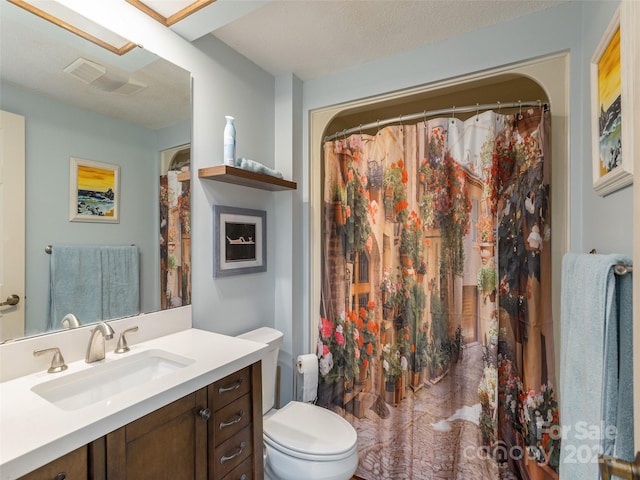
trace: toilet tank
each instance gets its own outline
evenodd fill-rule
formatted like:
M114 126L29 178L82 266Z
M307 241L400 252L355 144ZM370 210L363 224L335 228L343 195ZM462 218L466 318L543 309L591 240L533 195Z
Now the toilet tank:
M283 333L272 328L266 327L262 327L255 330L250 331L237 336L246 340L267 344L269 347L262 362L262 413L263 415L273 408L275 403L276 375L279 349L283 343Z

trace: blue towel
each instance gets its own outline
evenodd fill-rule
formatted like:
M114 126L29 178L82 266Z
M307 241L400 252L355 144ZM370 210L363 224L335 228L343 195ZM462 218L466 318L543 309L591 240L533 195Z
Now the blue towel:
M139 280L139 257L138 246L104 246L100 248L102 260L102 299L103 319L109 319L120 318L139 314L139 299L140 295Z
M283 177L282 173L266 166L254 160L249 159L241 157L241 158L236 159L235 166L242 169L272 176L282 179Z
M619 316L618 330L619 334L618 355L619 362L613 367L618 367L618 384L617 399L611 396L608 401L617 403L617 412L615 420L616 432L613 448L613 456L630 462L634 461L634 431L633 376L633 320L632 297L632 274L617 276L617 292Z
M47 330L59 329L62 318L68 313L72 313L84 324L139 314L140 297L139 276L139 255L137 246L89 246L53 245L50 262L50 282Z
M630 259L621 255L598 255L567 253L563 258L562 266L561 333L561 398L562 406L560 414L563 430L560 464L560 478L566 480L599 479L598 463L592 457L608 445L607 422L610 427L617 426L619 386L619 377L616 371L618 359L618 321L621 305L626 309L627 300L618 303L618 293L628 294L630 303L630 292L616 292L617 279L612 267L619 263L631 264ZM614 442L619 443L618 435L613 434Z
M78 317L82 324L95 322L103 318L101 295L102 288L101 259L100 250L94 247L82 246L54 245L50 260L50 281L47 330L60 329L60 322L66 314L72 313Z

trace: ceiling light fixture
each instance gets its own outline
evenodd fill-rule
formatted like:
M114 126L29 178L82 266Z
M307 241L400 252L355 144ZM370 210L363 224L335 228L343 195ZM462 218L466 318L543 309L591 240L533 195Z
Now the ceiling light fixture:
M118 55L123 55L136 47L136 45L124 38L119 36L89 20L75 12L54 1L38 0L8 0L9 2L26 10L60 27Z
M167 27L172 25L201 9L215 2L217 0L177 0L169 2L161 0L125 0L129 3L153 18Z

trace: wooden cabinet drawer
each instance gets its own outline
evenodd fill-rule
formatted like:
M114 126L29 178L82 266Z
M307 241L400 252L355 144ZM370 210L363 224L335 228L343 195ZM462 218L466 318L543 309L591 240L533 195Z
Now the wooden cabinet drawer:
M235 468L225 476L222 480L253 480L252 463L252 459L248 458L240 465Z
M213 422L211 426L214 430L213 434L215 447L225 441L251 423L252 419L252 415L251 394L246 394L237 400L216 411L214 414Z
M251 388L251 371L249 366L245 368L227 376L211 385L209 392L209 403L214 412L249 392Z
M82 480L88 478L88 446L83 446L55 460L20 478L19 480Z
M252 430L250 425L249 425L232 437L215 448L214 453L213 466L212 464L214 474L211 478L222 478L246 460L250 458L253 451L252 444Z

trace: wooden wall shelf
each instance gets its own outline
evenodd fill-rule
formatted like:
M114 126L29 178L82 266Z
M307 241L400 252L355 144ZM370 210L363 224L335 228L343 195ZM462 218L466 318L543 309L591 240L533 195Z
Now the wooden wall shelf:
M177 176L178 181L182 182L187 181L189 181L191 177L191 172L187 171L188 172L179 172Z
M293 190L297 189L297 183L285 180L272 176L258 173L226 165L218 165L211 167L203 168L198 170L198 177L201 178L244 186L266 190L273 191Z

